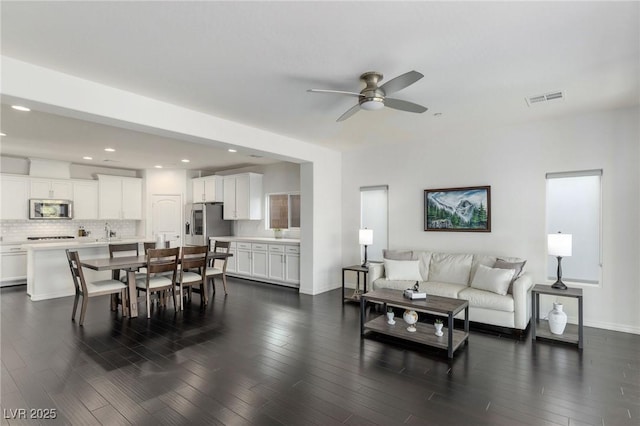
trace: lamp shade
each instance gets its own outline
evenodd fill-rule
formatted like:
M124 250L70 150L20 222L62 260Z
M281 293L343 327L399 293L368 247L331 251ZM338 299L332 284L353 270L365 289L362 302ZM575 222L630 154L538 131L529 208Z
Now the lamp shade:
M373 230L369 229L360 229L359 232L359 244L364 245L371 245L373 242Z
M572 234L567 234L558 233L554 234L548 234L548 254L552 256L566 257L572 255Z

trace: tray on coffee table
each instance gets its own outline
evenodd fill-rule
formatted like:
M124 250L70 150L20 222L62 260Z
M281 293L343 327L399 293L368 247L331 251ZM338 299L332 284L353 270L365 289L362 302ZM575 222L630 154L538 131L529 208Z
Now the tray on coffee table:
M413 300L405 298L402 291L398 290L382 289L362 294L360 299L361 319L361 336L365 337L365 331L368 330L406 340L430 346L447 349L448 357L452 358L454 352L459 346L468 341L469 332L468 311L468 301L438 296L428 295L426 300ZM417 322L416 326L417 331L413 332L407 331L407 325L402 318L398 318L395 325L389 325L384 314L365 323L365 313L367 302L383 304L385 313L388 305L413 310L417 312L441 314L447 316L443 336L436 336L432 325ZM455 330L453 317L463 310L465 311L464 330Z

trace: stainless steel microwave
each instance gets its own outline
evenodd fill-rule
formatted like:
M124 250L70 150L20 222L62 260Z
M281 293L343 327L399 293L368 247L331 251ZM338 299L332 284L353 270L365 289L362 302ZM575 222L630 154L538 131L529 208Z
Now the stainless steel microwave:
M37 220L73 219L73 202L70 200L48 199L29 199L29 218Z

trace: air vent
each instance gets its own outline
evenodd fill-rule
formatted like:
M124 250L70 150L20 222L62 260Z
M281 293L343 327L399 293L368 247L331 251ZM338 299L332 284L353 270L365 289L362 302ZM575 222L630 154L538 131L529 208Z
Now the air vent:
M528 105L531 106L552 101L557 101L565 99L565 93L562 91L558 91L545 94L528 97L525 98Z

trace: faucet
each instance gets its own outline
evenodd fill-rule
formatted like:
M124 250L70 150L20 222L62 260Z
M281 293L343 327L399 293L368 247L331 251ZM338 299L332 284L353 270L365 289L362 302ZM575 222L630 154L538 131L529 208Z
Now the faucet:
M112 234L111 229L111 225L107 222L105 222L105 226L104 228L105 232L105 236L107 240L110 240L111 234Z

